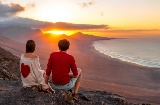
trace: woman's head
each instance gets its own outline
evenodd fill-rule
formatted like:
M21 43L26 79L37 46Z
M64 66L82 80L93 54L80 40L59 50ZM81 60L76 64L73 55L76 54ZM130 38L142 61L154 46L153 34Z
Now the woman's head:
M36 43L32 40L28 40L26 44L26 53L33 53L35 50Z

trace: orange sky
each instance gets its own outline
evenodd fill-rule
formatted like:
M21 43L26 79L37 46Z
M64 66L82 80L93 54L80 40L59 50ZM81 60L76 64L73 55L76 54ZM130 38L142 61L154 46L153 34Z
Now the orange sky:
M160 0L46 0L29 0L31 1L25 0L2 0L0 1L4 4L16 3L26 7L24 11L18 14L17 15L17 16L34 19L42 21L57 22L64 22L77 24L81 24L108 25L107 29L101 28L103 29L85 30L57 30L59 31L52 29L48 31L59 34L71 34L75 32L81 31L82 32L96 35L100 35L112 37L149 37L153 36L155 37L160 36Z

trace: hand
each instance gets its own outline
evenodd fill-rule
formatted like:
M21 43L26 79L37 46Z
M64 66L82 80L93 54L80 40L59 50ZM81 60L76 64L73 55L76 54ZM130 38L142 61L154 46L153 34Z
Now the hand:
M71 78L77 78L77 76L72 75L74 74L69 74Z
M48 89L53 93L56 93L54 92L56 91L51 88Z
M53 89L52 88L48 82L49 90L53 93L55 93L55 90Z

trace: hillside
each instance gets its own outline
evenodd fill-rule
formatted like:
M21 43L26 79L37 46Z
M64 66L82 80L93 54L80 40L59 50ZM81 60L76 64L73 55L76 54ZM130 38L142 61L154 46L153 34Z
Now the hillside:
M9 52L1 48L0 49L0 60L1 58L0 63L0 78L4 80L20 80L20 76L19 65L19 58L15 56Z
M20 80L19 63L19 58L15 56L9 52L1 48L0 49L0 56L1 60L0 65L0 73L1 71L0 80L0 104L3 105L34 105L32 104L37 105L41 104L46 105L54 105L52 104L59 105L84 105L137 105L135 104L129 104L122 96L115 94L110 93L112 92L100 91L94 91L88 90L84 88L81 88L79 94L79 101L77 102L72 99L71 94L70 92L61 90L56 90L56 93L54 94L45 94L38 92L35 91L31 89L26 89L22 88L22 85Z
M83 41L91 41L104 40L108 40L113 38L111 38L103 37L91 35L87 34L83 34L82 32L78 32L70 36L73 38Z
M33 29L29 27L13 26L15 27L11 26L7 26L9 27L0 27L0 30L1 34L0 35L3 36L4 36L11 39L21 42L26 42L25 38L26 39L36 39L39 35L43 35L42 34L41 30L37 29Z

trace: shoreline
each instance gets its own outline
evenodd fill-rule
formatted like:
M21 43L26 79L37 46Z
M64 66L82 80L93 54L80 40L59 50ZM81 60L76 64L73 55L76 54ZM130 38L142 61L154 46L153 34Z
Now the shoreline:
M154 67L144 66L136 63L124 61L118 58L114 58L108 55L103 54L105 53L100 53L99 51L94 48L95 47L91 45L95 51L95 53L100 54L102 56L107 58L108 59L113 59L119 62L126 63L126 64L135 66L149 69L155 70L157 70L155 69L160 70L160 66L158 69L158 67Z
M81 53L81 57L84 55L85 60L79 62L82 62L87 64L85 66L81 65L80 65L82 68L84 77L82 82L82 86L91 89L99 90L104 91L109 91L123 96L128 100L134 103L136 102L143 103L143 102L150 103L156 105L160 104L160 102L158 98L160 98L160 79L159 74L160 76L160 72L159 68L147 67L127 62L114 58L113 58L102 53L100 53L96 50L95 50L93 45L91 42L87 52L86 50L86 55ZM78 56L77 59L79 59ZM97 72L98 69L98 74Z
M141 64L137 62L128 61L126 60L122 60L121 58L113 57L110 55L102 53L97 49L95 48L94 43L95 42L97 41L92 42L92 45L91 45L93 49L94 49L99 53L105 55L103 56L107 56L107 58L110 58L115 59L119 61L125 62L129 64L133 64L133 65L147 68L156 69L160 69L160 67L153 67ZM100 41L102 40L97 40ZM108 40L103 40L106 41Z
M93 48L98 51L98 52L103 54L107 56L109 56L114 59L114 58L122 61L134 64L139 66L152 68L159 69L160 69L160 63L158 61L154 61L153 58L151 60L147 60L144 58L135 57L128 55L127 57L124 53L124 56L123 54L115 53L108 51L107 52L105 48L104 47L105 51L102 50L104 49L101 49L105 46L102 44L102 48L101 47L101 43L99 47L99 43L97 42L102 41L108 41L106 40L97 40L99 41L94 41L93 44ZM130 51L129 53L131 53ZM111 43L112 45L112 42Z

